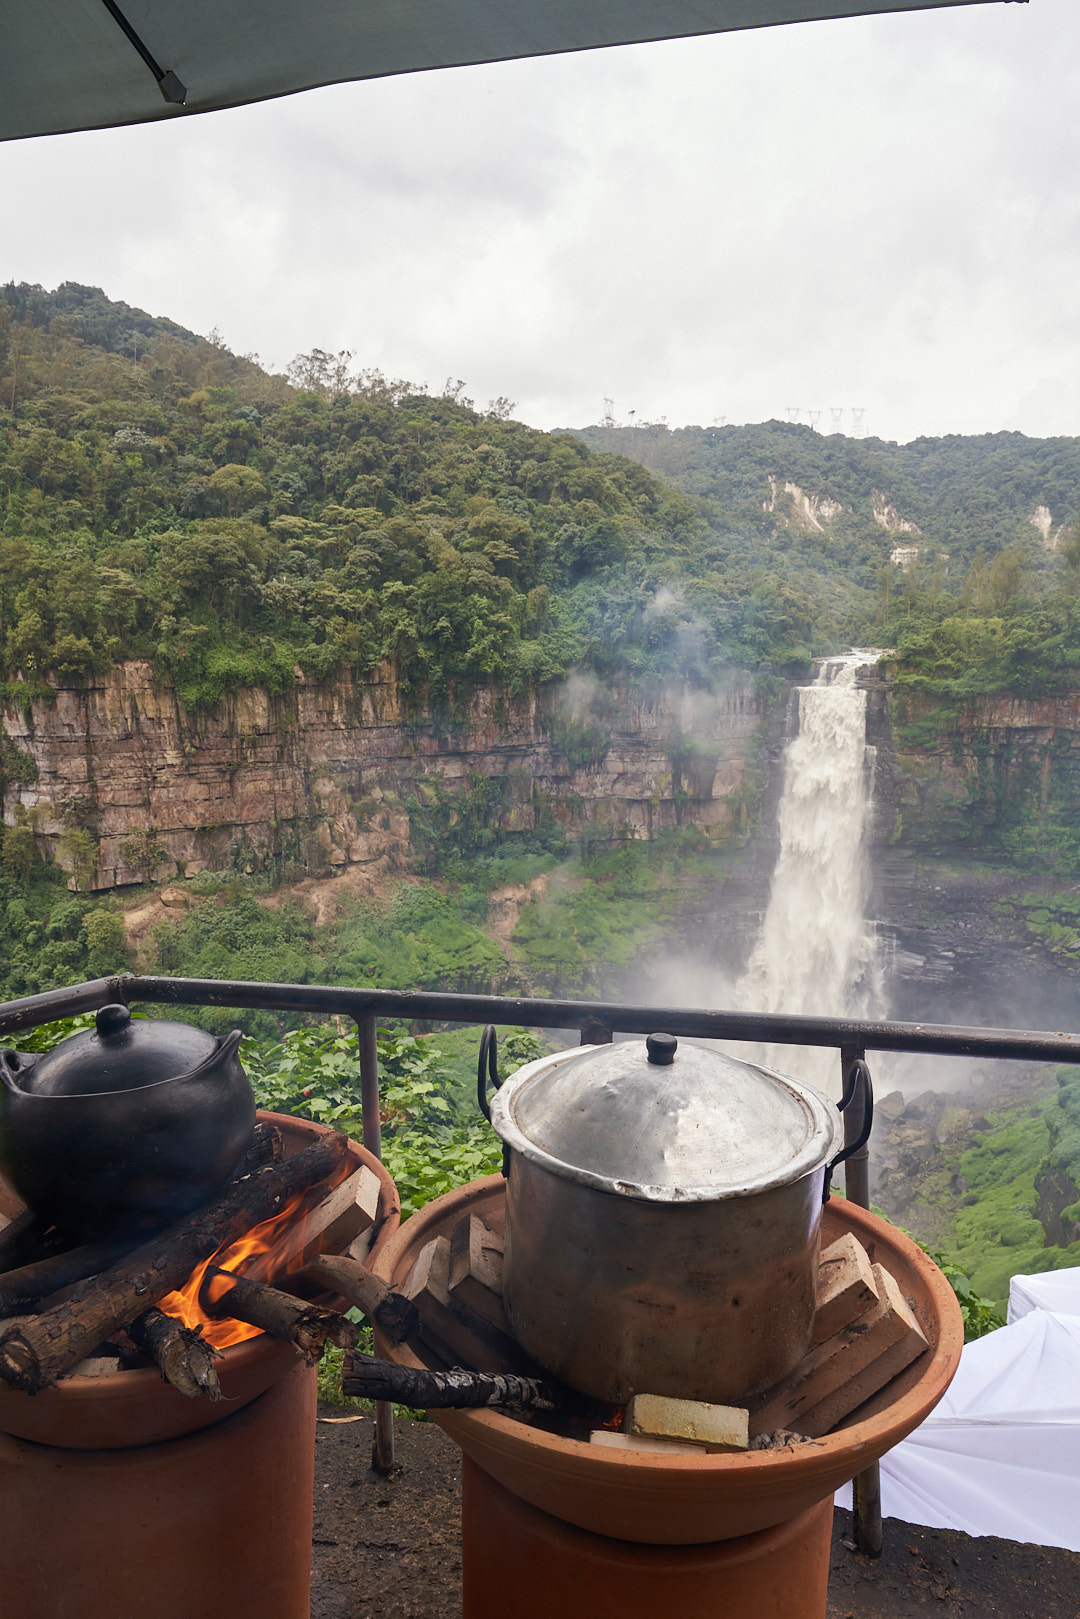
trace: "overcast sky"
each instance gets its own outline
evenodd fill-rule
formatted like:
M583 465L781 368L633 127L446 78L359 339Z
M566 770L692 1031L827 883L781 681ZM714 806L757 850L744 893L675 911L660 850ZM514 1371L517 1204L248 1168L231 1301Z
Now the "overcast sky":
M311 346L354 349L358 363L440 388L448 376L464 378L478 405L507 394L520 418L542 427L596 422L610 396L618 420L751 421L817 409L827 431L833 409L862 408L866 429L885 438L1017 428L1031 434L1080 433L1080 13L1075 0L1037 0L764 30L378 81L315 91L255 107L141 127L0 144L0 276L52 286L72 279L226 341L277 369Z

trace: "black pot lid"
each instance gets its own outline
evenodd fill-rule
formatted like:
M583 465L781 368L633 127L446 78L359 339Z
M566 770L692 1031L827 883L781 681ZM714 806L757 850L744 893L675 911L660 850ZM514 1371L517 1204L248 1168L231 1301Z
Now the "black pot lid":
M831 1158L842 1144L842 1119L837 1109L818 1092L790 1078L666 1034L653 1034L645 1041L624 1041L541 1059L521 1069L493 1095L490 1121L506 1143L554 1173L609 1192L658 1202L696 1202L750 1195L801 1179Z
M114 1003L98 1010L94 1027L67 1037L19 1077L20 1088L33 1094L52 1096L100 1094L142 1088L187 1074L208 1062L219 1051L220 1041L208 1032L180 1022L149 1019L133 1020L128 1007Z

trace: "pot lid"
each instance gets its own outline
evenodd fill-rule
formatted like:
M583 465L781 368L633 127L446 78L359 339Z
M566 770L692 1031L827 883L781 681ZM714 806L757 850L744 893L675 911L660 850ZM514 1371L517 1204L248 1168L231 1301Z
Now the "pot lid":
M842 1145L842 1121L836 1108L815 1090L776 1073L665 1034L653 1034L645 1041L627 1041L539 1060L522 1069L497 1091L491 1101L491 1123L508 1145L558 1174L610 1192L650 1201L691 1202L739 1197L793 1182L824 1164Z
M43 1057L20 1080L21 1088L34 1094L54 1096L95 1094L135 1089L159 1083L193 1071L208 1062L219 1051L220 1041L208 1032L183 1023L150 1019L133 1020L128 1007L114 1003L98 1010L94 1027L67 1037Z

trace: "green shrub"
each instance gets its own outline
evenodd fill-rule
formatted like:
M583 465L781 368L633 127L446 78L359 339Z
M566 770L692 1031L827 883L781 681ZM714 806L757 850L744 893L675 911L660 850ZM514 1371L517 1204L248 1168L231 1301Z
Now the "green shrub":
M502 1162L501 1142L485 1121L462 1122L458 1115L452 1078L435 1037L420 1038L384 1032L378 1038L384 1161L398 1188L406 1215L453 1188L479 1176L498 1172ZM260 1106L331 1124L362 1140L360 1068L355 1036L325 1027L296 1030L275 1044L246 1040L240 1054L253 1083ZM503 1079L542 1050L537 1040L525 1031L518 1031L503 1043Z
M86 971L93 977L102 977L127 970L129 963L129 953L123 919L120 913L106 907L98 907L87 912L82 922L82 932L86 947Z

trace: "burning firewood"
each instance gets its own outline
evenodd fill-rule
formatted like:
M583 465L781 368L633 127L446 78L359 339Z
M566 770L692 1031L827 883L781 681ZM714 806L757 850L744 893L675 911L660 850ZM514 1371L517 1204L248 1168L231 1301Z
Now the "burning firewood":
M130 1246L130 1242L111 1240L73 1246L56 1228L45 1228L30 1211L23 1211L0 1234L0 1320L33 1308L49 1296L108 1269ZM280 1130L264 1120L256 1125L249 1148L237 1170L234 1181L252 1174L264 1165L281 1160L285 1145Z
M378 1360L358 1352L347 1357L342 1379L342 1391L346 1396L388 1401L424 1409L494 1407L505 1406L553 1411L561 1402L556 1390L539 1379L509 1374L492 1374L457 1368L439 1372Z
M269 1281L303 1269L322 1250L340 1251L369 1229L376 1219L380 1189L378 1178L365 1164L324 1196L298 1220L278 1237L271 1253L257 1259L251 1272L255 1279Z
M37 1258L0 1272L0 1321L23 1311L32 1311L44 1300L110 1268L130 1247L130 1241L112 1239L65 1248L63 1235L53 1230L43 1232L39 1222L27 1211L11 1225L22 1225L23 1237L10 1245L3 1243L10 1227L0 1236L0 1262L22 1248L40 1253ZM263 1121L256 1126L251 1144L237 1171L236 1180L252 1174L265 1164L280 1161L284 1150L283 1138L275 1126ZM55 1251L39 1255L44 1247Z
M128 1327L128 1334L137 1346L152 1355L166 1381L187 1397L205 1396L216 1401L222 1397L220 1383L213 1363L219 1353L204 1341L200 1328L188 1328L156 1308L152 1308Z
M352 1161L346 1137L336 1134L321 1137L306 1149L226 1187L213 1202L171 1226L100 1275L75 1287L65 1300L34 1318L0 1324L0 1377L14 1387L30 1392L49 1386L92 1351L95 1346L187 1281L194 1268L256 1225L281 1212L294 1197L323 1181L335 1184Z
M311 1261L300 1274L304 1279L315 1283L322 1289L339 1295L364 1312L388 1341L395 1344L407 1341L419 1334L420 1316L415 1304L403 1295L395 1291L360 1263L343 1255L323 1254Z
M274 1338L292 1342L309 1361L317 1361L328 1341L344 1349L355 1349L360 1333L356 1325L345 1317L320 1305L304 1302L266 1284L211 1267L201 1290L201 1303L208 1314L247 1322Z

